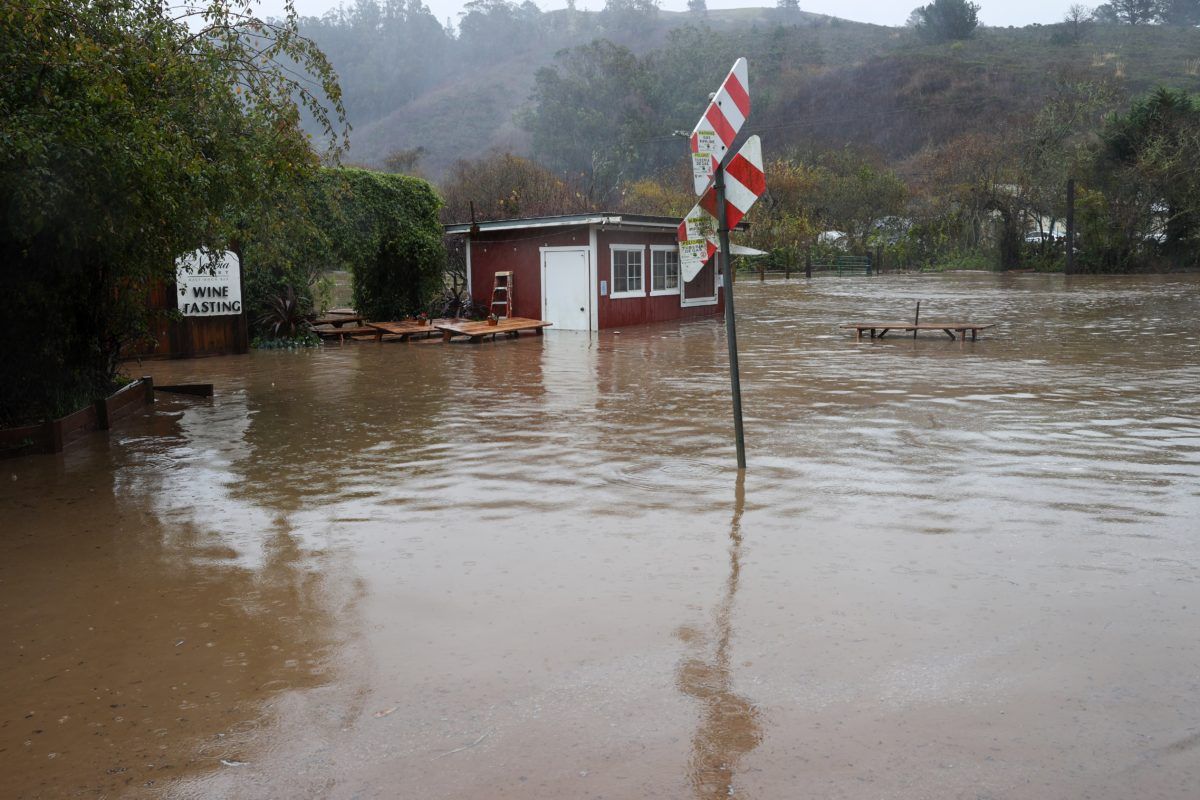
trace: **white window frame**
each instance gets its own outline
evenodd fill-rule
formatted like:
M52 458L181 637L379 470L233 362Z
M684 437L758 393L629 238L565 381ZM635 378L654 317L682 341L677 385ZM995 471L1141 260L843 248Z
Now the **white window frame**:
M610 299L645 297L647 292L646 269L646 247L642 245L626 245L612 244L610 248L609 272L610 276L610 290L609 295ZM617 252L639 253L641 262L641 286L639 290L620 292L615 291L615 256Z
M650 248L649 291L650 296L682 296L683 284L681 270L681 265L678 256L679 252L677 246L652 245ZM677 284L672 288L657 290L653 289L654 263L654 252L674 253L676 257L676 278Z
M721 263L720 252L713 256L714 272L714 292L712 296L701 297L688 299L684 294L686 285L681 276L679 294L681 307L711 306L720 302L720 295L723 288L722 276L720 271Z

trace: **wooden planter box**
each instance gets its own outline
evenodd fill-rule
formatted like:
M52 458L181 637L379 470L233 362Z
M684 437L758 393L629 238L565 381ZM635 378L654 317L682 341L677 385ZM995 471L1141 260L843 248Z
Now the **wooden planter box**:
M152 377L146 376L123 387L109 397L97 400L91 405L61 418L38 424L0 430L0 458L39 453L60 453L69 445L81 439L95 429L107 430L117 421L130 415L137 409L154 401L154 390Z

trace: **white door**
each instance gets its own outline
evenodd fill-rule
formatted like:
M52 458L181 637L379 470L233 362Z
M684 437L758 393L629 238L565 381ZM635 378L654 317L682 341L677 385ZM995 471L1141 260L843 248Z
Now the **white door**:
M543 289L542 318L552 323L554 328L561 330L590 330L591 310L591 283L588 248L556 250L548 249L543 251Z

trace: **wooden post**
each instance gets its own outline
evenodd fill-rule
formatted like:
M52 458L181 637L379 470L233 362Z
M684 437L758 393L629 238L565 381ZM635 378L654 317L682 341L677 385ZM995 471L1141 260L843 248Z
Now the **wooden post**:
M1070 275L1075 273L1075 225L1074 212L1075 190L1075 179L1069 178L1067 184L1067 211L1066 224L1067 228L1066 239L1066 259L1065 274Z
M766 269L765 264L761 264L759 269L759 273L760 283L765 282L765 277Z
M917 301L914 323L913 339L916 340L918 332L915 326L919 325L920 304L920 300Z
M811 253L806 251L805 260L805 277L811 280L812 276Z

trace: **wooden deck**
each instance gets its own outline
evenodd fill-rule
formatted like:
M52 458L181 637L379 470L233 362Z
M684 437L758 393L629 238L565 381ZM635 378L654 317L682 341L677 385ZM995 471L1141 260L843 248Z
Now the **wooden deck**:
M472 343L477 343L490 336L494 339L497 335L504 334L515 339L523 331L533 331L540 336L544 329L553 323L526 318L515 317L500 320L496 325L490 325L485 321L476 322L461 321L444 324L435 323L435 327L441 331L445 342L449 342L454 336L467 336Z
M843 329L854 329L859 340L863 338L864 331L869 331L870 338L883 338L890 331L914 332L929 330L945 332L953 341L957 338L955 332L965 341L967 332L970 332L971 340L976 341L979 330L984 330L993 326L993 324L966 323L962 322L923 322L919 323L905 322L867 322L842 325Z

